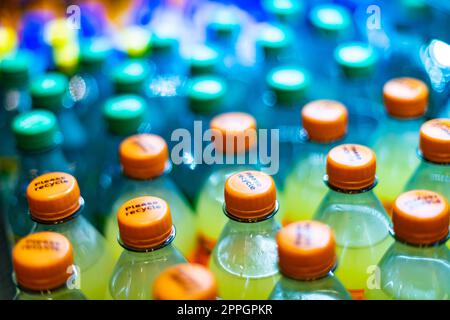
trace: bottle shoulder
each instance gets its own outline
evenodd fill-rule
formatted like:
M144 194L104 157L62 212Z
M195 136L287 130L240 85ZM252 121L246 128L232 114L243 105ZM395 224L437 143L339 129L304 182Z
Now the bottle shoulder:
M449 299L450 293L450 251L444 244L434 247L419 247L407 245L396 241L387 251L379 263L380 281L380 286L383 292L392 298L397 299Z
M272 217L269 221L265 221L258 223L241 223L233 221L229 221L226 225L213 252L212 258L216 266L227 271L232 274L243 275L250 277L275 275L278 271L278 255L275 237L280 227Z
M330 189L317 210L314 218L331 226L335 233L337 244L342 246L361 247L373 245L389 238L390 223L390 219L381 203L372 190L364 193L352 194L342 193L331 190Z

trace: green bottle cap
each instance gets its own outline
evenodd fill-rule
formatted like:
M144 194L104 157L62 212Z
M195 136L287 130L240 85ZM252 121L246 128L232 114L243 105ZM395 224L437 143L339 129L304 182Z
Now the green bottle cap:
M217 36L222 37L228 37L233 35L237 33L240 28L240 20L232 10L220 9L215 12L212 17L208 24L208 29L212 30Z
M179 40L173 35L156 32L152 34L151 39L151 47L153 51L152 53L155 52L155 53L166 52L173 50L178 46Z
M291 44L292 40L292 34L289 29L283 26L271 24L267 24L262 27L258 36L257 41L258 45L263 49L266 56L275 56L279 54Z
M3 86L9 87L13 87L26 85L29 78L29 71L31 63L31 59L30 55L26 52L22 51L18 51L15 53L7 56L3 58L0 62L0 80Z
M145 112L148 106L145 100L139 96L130 94L123 95L119 95L108 99L105 103L103 112L109 131L115 134L122 135L130 135L136 133L143 121Z
M371 75L375 69L375 66L378 60L378 57L374 49L367 44L363 43L355 42L345 43L337 47L334 52L334 57L336 61L341 68L344 74L348 77L363 77Z
M428 4L426 0L401 0L400 3L402 7L402 9L407 10L407 12L411 15L423 15L428 14L432 11L432 7Z
M339 37L344 34L349 32L352 22L351 17L351 13L344 7L339 5L329 4L325 4L314 7L311 11L309 15L309 19L312 25L315 29L321 33L326 36L333 37Z
M291 19L299 14L303 10L302 3L298 0L264 0L263 6L266 11L276 16L281 20L287 20Z
M15 136L17 146L21 149L29 151L34 151L43 150L54 146L62 142L62 136L58 128L56 116L52 112L45 110L33 110L18 115L13 119L12 126L12 130Z
M103 38L94 38L83 42L80 46L80 60L83 65L90 66L95 66L100 65L106 60L108 56L111 52L111 45L107 39Z
M202 75L212 73L214 72L215 68L219 61L219 55L217 51L210 47L205 45L199 45L194 47L189 61L190 69L191 74L196 75Z
M64 97L67 91L68 85L68 81L66 77L60 73L52 72L43 75L39 77L32 81L30 91L31 92L33 108L39 108L46 109L50 110L54 112L58 112L62 106Z
M221 78L213 76L200 76L194 78L190 80L187 90L187 94L189 102L189 108L196 113L208 114L213 112L215 108L219 106L223 98L226 93L227 87L225 82Z
M150 68L148 64L141 60L135 59L130 59L120 64L113 72L113 79L115 90L119 93L139 93L142 89L144 82L150 74Z
M310 75L307 70L294 66L283 66L272 69L268 74L266 80L269 87L275 94L277 102L282 105L290 105L298 103L304 98L306 90L307 90L310 84Z

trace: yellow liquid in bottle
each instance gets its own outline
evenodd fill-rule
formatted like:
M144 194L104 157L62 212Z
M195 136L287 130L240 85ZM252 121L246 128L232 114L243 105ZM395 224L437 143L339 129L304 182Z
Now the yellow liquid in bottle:
M384 254L393 242L393 240L388 234L383 240L371 246L365 247L344 247L337 245L336 249L338 257L338 266L335 274L344 285L348 291L352 294L353 299L367 299L366 293L370 291L371 285L376 279L377 265Z
M210 260L209 265L217 280L219 292L219 297L225 299L241 299L245 300L252 299L268 299L268 298L279 278L278 267L278 257L275 236L279 228L279 223L272 218L265 221L254 223L245 223L229 220L215 248Z
M323 180L325 172L325 157L318 154L312 154L309 158L299 162L292 173L287 177L284 195L283 204L285 215L283 218L283 224L287 224L296 221L312 219L314 214L328 190Z
M85 270L81 271L81 275L80 279L81 283L81 291L86 295L88 299L94 299L98 300L105 299L110 299L108 287L109 281L114 265L114 261L112 257L109 252L105 252L94 265L88 267L87 266ZM81 260L80 265L83 265Z
M418 132L412 132L399 136L396 134L387 134L384 139L373 147L377 157L377 168L378 184L375 192L379 198L389 214L395 200L402 192L409 178L420 163L416 151L418 143Z
M71 243L73 248L75 265L78 269L80 276L81 291L91 300L100 300L108 298L108 288L109 280L111 276L115 261L112 256L107 243L101 234L81 215L64 223L51 225L43 224L36 224L31 233L43 231L51 231L60 233L66 236Z
M267 300L273 289L279 279L279 274L277 273L262 277L246 277L243 275L234 274L217 265L216 259L212 258L209 265L210 269L214 274L219 285L219 297L223 299L254 300Z

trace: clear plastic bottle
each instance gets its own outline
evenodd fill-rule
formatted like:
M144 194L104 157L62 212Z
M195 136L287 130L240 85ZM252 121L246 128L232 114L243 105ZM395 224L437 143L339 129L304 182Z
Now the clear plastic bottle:
M171 244L175 237L175 229L172 223L170 206L162 199L151 196L144 196L129 200L120 207L117 213L117 217L120 234L119 241L123 251L115 267L110 283L110 294L114 300L147 300L152 299L151 287L159 273L170 266L186 262L182 254Z
M242 41L242 33L244 21L242 13L235 7L227 6L223 6L211 12L209 16L206 27L206 44L216 49L219 54L219 58L218 73L227 80L227 84L229 88L229 93L226 97L228 104L234 106L240 106L240 108L246 108L246 99L252 78L251 65L250 59L245 55L248 50L244 45L248 45L247 41Z
M149 57L151 62L155 65L156 75L173 74L181 75L186 74L186 67L180 56L180 51L179 40L175 34L170 34L170 31L165 31L161 28L160 30L157 29L153 31L151 39L151 49Z
M85 296L78 286L79 276L77 267L74 263L73 251L72 246L68 239L63 235L55 232L39 232L27 236L21 239L14 248L13 253L14 276L17 283L17 292L14 300L86 300Z
M35 223L32 229L32 233L47 231L57 232L62 234L68 238L73 247L74 255L74 260L80 271L81 290L90 299L107 299L107 291L108 281L111 274L114 262L106 242L102 236L82 215L84 201L80 194L80 190L76 179L67 173L57 172L52 172L40 176L31 181L27 189L27 197L31 216Z
M258 123L258 127L264 129L274 129L279 130L279 160L280 158L279 170L275 177L278 187L283 188L287 170L292 159L293 145L299 140L300 124L298 120L301 107L310 97L311 76L307 70L293 65L291 66L280 66L270 70L266 77L266 84L267 88L262 94L261 100L261 105L255 104L254 113Z
M79 64L75 75L72 76L69 83L70 94L74 102L74 108L88 137L87 146L88 152L86 152L83 160L89 164L89 173L85 176L83 186L85 201L91 206L92 217L91 222L98 228L102 227L98 218L97 197L98 171L99 163L102 153L99 152L104 144L105 134L102 118L102 106L105 100L112 92L112 84L106 70L114 63L114 55L111 47L111 43L105 38L101 37L96 37L89 39L83 39L80 43L80 51Z
M349 113L349 129L356 142L367 144L371 141L367 139L368 135L376 129L379 123L378 119L382 113L379 103L379 92L381 92L381 86L377 80L378 74L379 57L375 50L367 44L362 42L345 42L334 49L334 57L336 68L331 68L332 87L337 91L337 99L347 106Z
M308 19L309 23L304 32L305 42L303 53L307 58L305 63L309 63L309 66L314 74L323 77L329 76L330 70L333 66L332 58L334 49L342 42L353 40L355 34L352 16L351 12L345 7L339 4L333 3L322 3L312 7L308 14Z
M209 269L199 264L189 264L179 264L168 268L159 274L155 280L152 288L153 294L153 298L156 300L215 300L218 296L216 279Z
M96 216L98 220L98 225L104 230L106 221L110 212L110 207L113 199L109 198L115 194L108 192L112 182L121 175L121 168L118 151L121 142L129 136L134 134L148 132L150 129L150 124L145 121L145 113L148 106L144 99L138 95L128 94L123 94L114 96L106 100L103 109L103 115L106 128L104 141L98 147L100 151L98 157L98 178L97 183L99 201Z
M405 187L405 190L424 189L434 191L439 193L446 197L450 202L450 119L435 119L427 121L421 126L419 142L420 158L420 163L415 172L413 173Z
M0 210L5 210L5 206L7 199L12 191L17 178L17 158L11 126L14 117L18 114L29 110L31 106L31 101L28 90L29 69L31 62L31 57L25 52L19 50L16 54L4 56L0 63L0 135L2 138L2 142L0 146Z
M186 91L187 105L186 112L178 120L180 128L186 133L190 132L194 134L194 138L200 136L201 138L207 129L210 122L213 117L225 111L224 98L228 93L228 88L224 79L213 75L204 75L191 78ZM179 135L175 135L171 138L176 145L172 148L172 152L179 157L174 166L171 175L176 183L185 194L191 203L195 205L200 191L206 179L210 168L204 164L202 157L202 151L206 144L202 139L201 146L195 141L190 143L190 148L184 148L176 153L178 142L185 137Z
M149 63L142 59L126 59L113 68L112 78L115 94L133 94L138 95L145 99L149 105L145 116L146 122L151 123L150 132L161 135L166 134L166 126L168 126L167 117L162 107L152 101L152 95L150 86L151 76L154 72Z
M345 144L333 148L327 155L326 181L330 190L322 201L313 219L321 221L329 225L335 233L339 265L336 275L352 295L353 299L364 299L372 276L371 271L377 264L392 242L389 232L389 218L381 203L373 191L376 184L375 174L376 170L376 158L372 150L364 146L352 144Z
M267 299L274 286L279 278L277 260L278 260L275 236L280 227L274 218L278 208L275 183L271 177L259 171L241 171L229 177L225 185L225 194L224 213L228 221L213 251L210 262L210 268L218 281L219 297L225 299Z
M412 190L402 194L396 199L393 209L393 233L395 241L378 264L378 276L373 289L368 291L368 297L372 299L424 300L448 300L450 295L450 250L445 246L449 231L449 207L445 198L434 192L426 190Z
M335 249L335 239L332 230L326 225L322 223L314 221L303 221L290 224L279 231L276 238L278 247L279 264L280 272L282 275L272 292L269 298L273 300L350 300L351 296L334 274L337 263L337 259Z
M12 123L12 129L15 137L19 158L18 181L12 194L8 200L8 218L14 237L14 242L20 238L28 234L33 226L33 222L28 215L28 205L26 197L26 191L30 181L40 175L50 172L58 171L71 172L70 164L65 157L61 148L62 138L56 118L50 111L44 110L34 110L20 114L15 117Z
M396 78L387 82L383 88L383 93L384 103L387 113L381 122L378 130L375 134L373 149L377 156L377 174L379 179L376 193L382 202L389 213L396 198L402 191L408 179L419 163L416 153L418 145L418 132L422 123L424 122L424 117L428 103L428 89L425 83L415 78Z
M122 142L119 148L119 154L122 167L122 175L113 181L108 191L110 202L110 207L108 219L106 226L106 237L115 257L119 256L123 250L117 242L118 230L116 214L124 202L140 196L151 195L165 199L171 205L173 222L177 230L177 236L174 243L187 258L193 259L196 242L196 226L195 217L186 199L168 174L171 166L167 145L161 137L150 134L142 134L129 137Z
M216 157L214 162L209 170L207 178L199 192L196 208L199 237L199 242L197 250L197 262L206 263L224 227L227 222L227 218L223 215L222 207L224 199L224 186L226 181L233 173L245 170L258 169L259 165L256 159L252 159L252 156L256 150L256 142L252 130L256 130L256 121L251 115L244 113L225 113L214 117L210 124L213 135L217 135L219 139L214 141L214 145ZM234 141L244 140L244 145L229 145L223 140ZM227 161L228 158L234 161Z
M255 80L259 82L257 89L261 89L264 85L264 77L271 69L288 62L293 61L296 57L296 52L293 39L294 35L292 30L280 24L270 23L261 23L258 27L256 38L256 64L254 67L257 73L257 77ZM255 89L256 82L251 86Z
M64 137L62 147L65 154L75 170L78 177L83 178L88 166L85 160L86 153L85 153L88 137L84 127L81 123L73 107L73 101L68 95L69 84L67 78L62 74L54 72L45 74L37 78L32 81L30 90L34 109L43 109L51 111L57 116L59 126Z
M312 218L321 201L327 192L327 188L322 179L325 171L326 163L326 154L344 138L347 132L348 113L346 107L337 101L331 100L316 100L304 106L301 112L303 129L307 136L305 141L294 148L294 161L292 166L288 172L283 197L285 209L285 215L283 218L283 224L301 220L308 220Z

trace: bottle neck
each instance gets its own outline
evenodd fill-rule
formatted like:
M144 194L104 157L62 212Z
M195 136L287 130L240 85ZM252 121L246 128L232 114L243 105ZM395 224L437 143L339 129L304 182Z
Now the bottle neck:
M275 220L273 215L269 218L264 220L256 221L247 221L241 220L241 221L230 219L228 223L228 227L236 232L255 232L255 231L259 232L268 233L278 229L279 227L278 222Z

